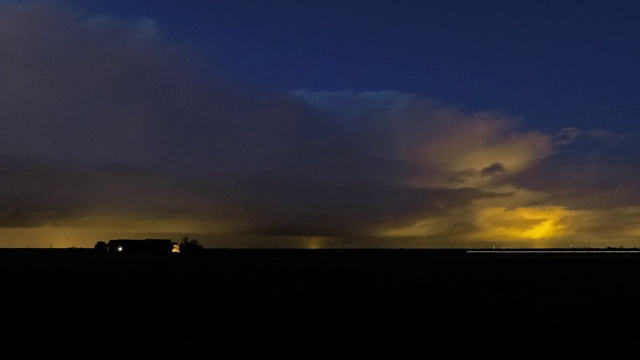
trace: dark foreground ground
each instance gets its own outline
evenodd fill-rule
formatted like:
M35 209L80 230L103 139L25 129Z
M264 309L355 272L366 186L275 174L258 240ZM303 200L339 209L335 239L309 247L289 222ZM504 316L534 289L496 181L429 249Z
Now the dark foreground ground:
M640 253L470 253L465 250L281 250L207 249L204 254L132 255L97 253L92 249L4 249L0 251L4 346L19 345L25 353L43 351L52 354L106 356L113 354L150 357L175 355L190 359L192 353L210 357L238 358L258 355L301 358L324 357L370 357L459 359L468 357L526 359L635 358L640 338Z

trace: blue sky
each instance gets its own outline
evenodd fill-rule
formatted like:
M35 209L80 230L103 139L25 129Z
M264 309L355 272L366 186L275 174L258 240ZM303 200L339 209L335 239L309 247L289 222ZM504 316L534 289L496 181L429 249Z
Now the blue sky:
M554 131L566 126L575 126L626 131L633 130L639 113L636 64L640 62L637 35L640 31L640 5L633 1L423 1L213 1L191 1L181 4L171 1L81 1L81 5L89 11L111 14L131 19L147 17L156 21L158 26L167 36L192 43L205 53L214 66L238 81L252 85L282 91L299 89L375 91L392 90L418 94L467 108L471 111L493 109L524 117L528 126Z
M143 237L198 238L205 246L280 247L387 246L391 247L574 246L637 246L640 241L640 193L634 181L640 167L639 128L640 42L640 4L630 1L423 1L65 1L0 2L0 74L4 80L0 87L0 165L5 174L0 184L0 236L11 246L91 246L101 239Z

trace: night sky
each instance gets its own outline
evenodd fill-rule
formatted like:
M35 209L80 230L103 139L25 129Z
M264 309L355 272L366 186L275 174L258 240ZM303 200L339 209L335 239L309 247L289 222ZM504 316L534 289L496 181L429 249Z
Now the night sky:
M640 247L640 1L212 1L72 0L66 1L0 1L0 247L92 247L96 242L119 238L193 238L206 247L348 247L352 248L549 247Z

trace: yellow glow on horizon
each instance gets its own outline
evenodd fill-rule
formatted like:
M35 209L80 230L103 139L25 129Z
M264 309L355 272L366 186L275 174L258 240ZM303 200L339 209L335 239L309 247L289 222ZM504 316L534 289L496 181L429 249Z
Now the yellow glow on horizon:
M564 238L573 235L574 231L570 229L568 222L579 213L575 211L571 211L559 206L543 206L541 207L521 207L510 209L503 207L486 207L478 209L475 215L475 227L467 233L456 234L459 227L453 218L432 218L419 221L409 226L387 230L380 236L397 237L445 237L455 241L505 241L548 240Z
M532 228L521 233L521 237L531 239L538 239L548 237L554 237L554 235L563 231L563 227L558 225L552 220L545 220Z
M317 237L311 237L305 238L306 242L306 248L309 249L318 249L323 248L323 244L325 243L326 239L325 237L315 236Z
M73 247L84 248L93 247L98 240L109 240L103 232L85 229L79 229L56 227L47 226L36 228L0 228L0 247L7 248L69 248Z
M0 248L93 248L98 241L107 241L111 239L124 238L170 238L176 241L186 234L191 234L191 231L180 231L181 228L176 231L160 231L156 229L150 229L153 231L146 231L142 228L134 229L130 228L122 229L115 227L111 229L103 226L90 227L46 226L34 228L0 228ZM166 230L173 230L169 226Z
M503 207L486 208L481 210L477 216L476 222L480 229L478 236L483 238L512 239L545 239L556 238L570 235L571 231L565 224L565 220L575 215L575 213L562 207L552 206L546 207L523 207L510 210Z
M439 214L428 214L412 223L395 224L373 234L374 240L367 237L347 237L255 235L249 235L233 231L234 227L195 221L110 217L77 219L65 222L65 226L46 226L35 228L0 228L0 248L93 248L97 241L106 241L119 238L167 238L177 241L184 236L197 237L206 247L290 247L316 249L336 247L379 247L381 239L386 246L409 247L418 245L427 246L432 243L454 247L477 243L533 247L604 246L637 245L640 239L640 206L595 210L572 210L559 206L517 206L518 203L541 203L546 200L538 194L514 190L515 196L503 198L483 199L465 208ZM221 229L231 230L223 233L217 231ZM207 231L215 227L215 231Z

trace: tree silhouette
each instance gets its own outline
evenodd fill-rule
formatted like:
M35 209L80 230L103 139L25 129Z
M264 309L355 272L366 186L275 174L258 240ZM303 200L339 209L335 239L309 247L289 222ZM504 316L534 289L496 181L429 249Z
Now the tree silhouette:
M94 248L98 251L102 252L106 252L107 250L107 243L104 241L99 241L95 244Z
M202 252L205 248L201 245L200 245L198 240L196 239L188 239L190 238L186 236L184 237L183 237L179 246L180 253L184 253L188 254Z

